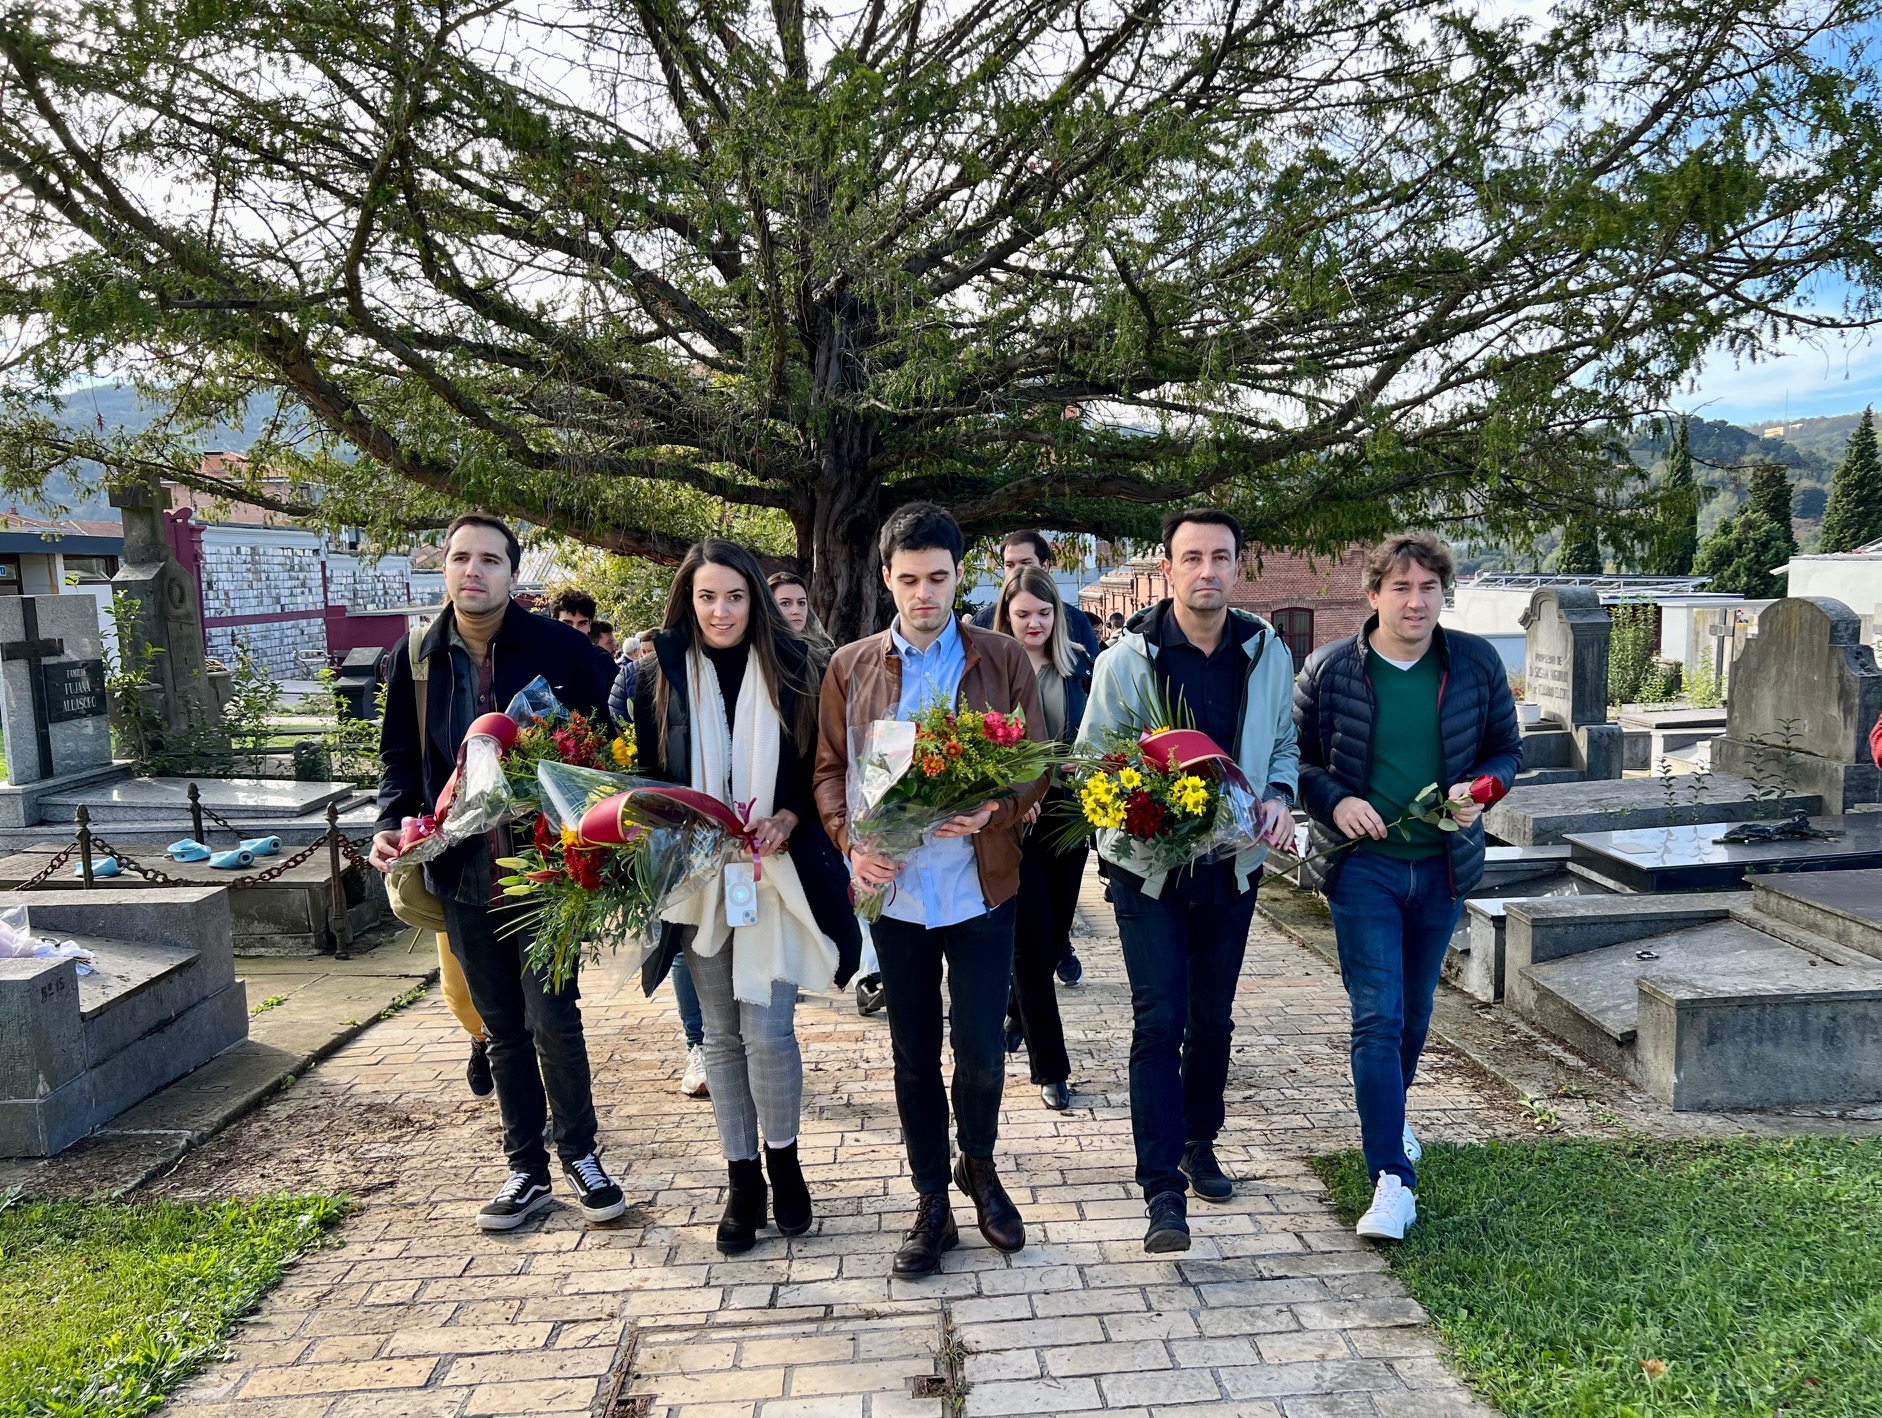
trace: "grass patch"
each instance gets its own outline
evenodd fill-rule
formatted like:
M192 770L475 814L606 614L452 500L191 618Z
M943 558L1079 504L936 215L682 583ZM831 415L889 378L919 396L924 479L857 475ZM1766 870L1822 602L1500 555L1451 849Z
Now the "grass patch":
M344 1212L343 1203L321 1196L280 1196L214 1204L35 1201L0 1196L0 1418L124 1418L145 1414L216 1352L231 1326L279 1282L289 1261L318 1242Z
M1465 1378L1510 1418L1752 1418L1851 1418L1882 1413L1882 1139L1795 1138L1664 1143L1631 1138L1618 1141L1554 1140L1464 1147L1427 1146L1420 1168L1420 1219L1404 1242L1388 1250L1391 1266L1435 1321ZM1362 1159L1348 1152L1315 1161L1344 1217L1354 1220L1371 1197Z

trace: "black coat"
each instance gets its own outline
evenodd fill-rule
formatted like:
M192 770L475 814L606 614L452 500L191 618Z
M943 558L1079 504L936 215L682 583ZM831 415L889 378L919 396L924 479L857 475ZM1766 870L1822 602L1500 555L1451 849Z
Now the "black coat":
M1345 838L1332 824L1332 810L1344 797L1365 795L1370 776L1375 704L1366 668L1367 638L1378 622L1374 615L1357 635L1319 647L1308 659L1296 682L1294 716L1299 738L1301 803L1310 816L1313 851L1321 851ZM1520 730L1504 664L1496 650L1482 637L1436 629L1435 648L1440 657L1439 720L1443 767L1440 790L1487 773L1512 786L1521 761ZM1482 880L1485 843L1482 817L1469 828L1446 834L1453 896L1462 896ZM1308 868L1319 873L1321 890L1328 891L1349 852L1341 852Z
M799 698L788 685L780 685L778 710L785 730L781 737L773 810L791 810L799 820L787 847L817 924L839 949L836 985L845 986L859 967L861 933L849 899L849 868L826 835L812 792L816 739L800 748L791 735ZM642 662L632 701L640 775L683 785L689 778L691 709L687 699L686 646L676 632L662 631L654 639L654 657ZM668 971L694 928L663 925L660 945L643 963L643 989L650 995ZM778 643L787 673L807 678L815 687L818 666L805 663L803 643L789 638ZM654 686L663 679L668 685L665 753L661 746Z
M420 748L408 637L400 637L391 654L380 746L382 773L375 830L398 830L403 818L431 810L456 764L457 754L473 714L454 692L454 660L467 658L462 650L450 647L447 634L453 613L448 606L421 639L421 656L430 663L426 743ZM492 643L494 704L499 713L524 686L541 675L565 707L593 718L611 732L606 706L608 686L597 681L595 651L585 635L564 624L533 614L512 600ZM427 882L441 895L453 895L468 863L486 859L482 839L450 849L425 867Z

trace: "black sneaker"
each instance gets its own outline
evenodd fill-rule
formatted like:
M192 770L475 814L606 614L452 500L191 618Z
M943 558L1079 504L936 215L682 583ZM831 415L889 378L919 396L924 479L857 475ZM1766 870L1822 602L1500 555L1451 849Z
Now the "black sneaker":
M1153 1254L1188 1251L1192 1239L1187 1225L1185 1199L1181 1193L1172 1191L1158 1194L1149 1201L1147 1208L1149 1223L1144 1243L1145 1251Z
M1220 1167L1214 1155L1211 1142L1192 1142L1187 1144L1179 1166L1182 1173L1188 1178L1192 1188L1200 1198L1214 1202L1226 1201L1233 1196L1233 1183Z
M564 1176L576 1192L578 1205L585 1219L592 1223L611 1221L621 1216L627 1208L621 1188L610 1179L601 1165L596 1154L592 1153L563 1165Z
M488 1231L506 1231L520 1226L530 1215L548 1205L552 1199L548 1176L514 1170L501 1189L476 1215L479 1228Z
M489 1062L486 1043L481 1040L474 1040L466 1070L467 1083L472 1095L479 1097L489 1096L494 1091L494 1082Z
M880 973L873 973L859 978L855 987L856 1008L859 1015L866 1017L881 1011L886 1004L886 993Z
M1068 948L1065 954L1056 967L1056 975L1060 982L1067 987L1078 985L1082 979L1082 965L1074 950Z

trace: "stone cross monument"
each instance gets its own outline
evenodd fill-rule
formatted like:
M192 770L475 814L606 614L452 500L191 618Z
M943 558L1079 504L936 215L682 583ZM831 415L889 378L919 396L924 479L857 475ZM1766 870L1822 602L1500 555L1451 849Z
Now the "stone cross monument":
M127 593L138 605L131 632L161 652L153 665L163 723L169 732L185 732L193 717L215 719L216 704L206 672L201 611L195 581L172 555L163 522L170 502L169 490L153 480L110 493L110 504L122 511L123 549L120 568L112 580L113 593Z

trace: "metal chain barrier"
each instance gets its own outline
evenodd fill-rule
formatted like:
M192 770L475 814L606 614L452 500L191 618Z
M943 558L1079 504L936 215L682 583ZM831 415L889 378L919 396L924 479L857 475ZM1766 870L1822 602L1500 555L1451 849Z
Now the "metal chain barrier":
M60 867L70 860L77 851L78 845L75 841L68 844L52 857L43 868L10 889L16 891L28 890L45 882Z
M236 827L207 804L200 804L203 815L210 820L218 827L239 838L243 835L241 830Z
M215 885L238 889L268 884L308 861L329 839L324 833L299 851L264 871L207 882L182 879L144 863L95 834L91 838L96 854L115 858L122 868L156 885L185 887ZM63 849L47 867L15 889L20 890L42 882L78 849L76 842ZM344 850L352 845L341 837ZM360 860L354 851L353 860Z

